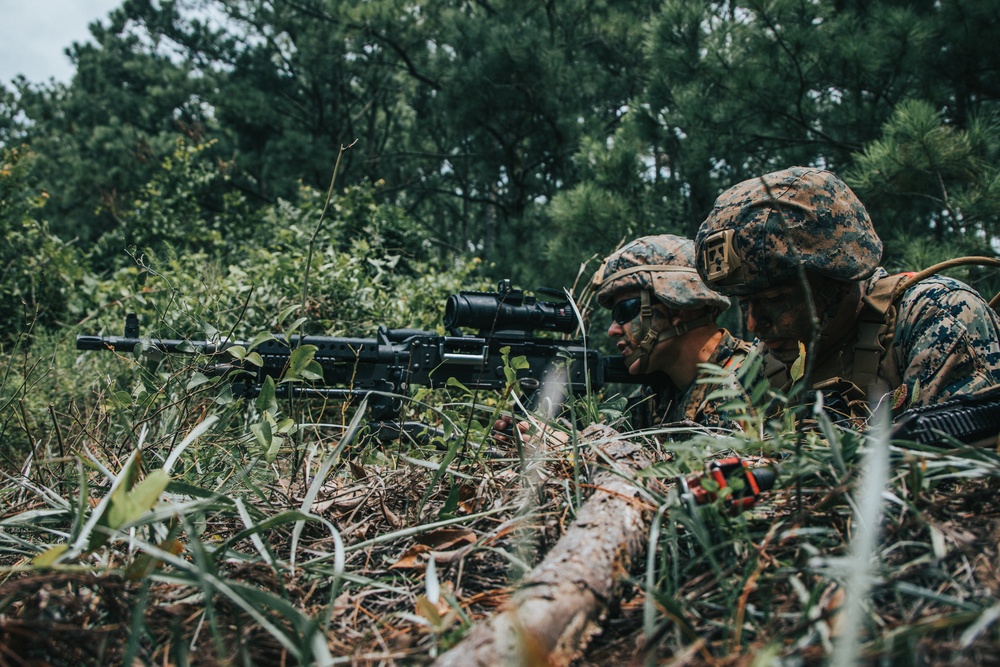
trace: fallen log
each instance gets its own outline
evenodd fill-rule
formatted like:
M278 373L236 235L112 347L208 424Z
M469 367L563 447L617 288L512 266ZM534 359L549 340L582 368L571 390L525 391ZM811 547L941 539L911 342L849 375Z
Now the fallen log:
M596 490L582 506L575 519L542 561L519 582L519 587L505 606L488 621L473 628L463 640L436 660L435 667L518 665L566 665L581 655L590 639L600 632L600 622L608 608L621 592L623 577L645 551L651 508L642 501L636 482L630 480L635 471L652 464L652 458L641 445L617 439L617 432L605 426L595 425L581 433L581 441L594 444L617 470L604 465L590 482Z

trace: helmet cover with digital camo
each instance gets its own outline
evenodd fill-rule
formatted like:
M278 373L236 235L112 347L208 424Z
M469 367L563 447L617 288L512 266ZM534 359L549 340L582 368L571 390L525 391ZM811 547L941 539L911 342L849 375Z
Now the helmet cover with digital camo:
M831 172L815 168L793 167L740 182L718 197L710 214L701 225L695 239L699 274L709 286L729 296L745 296L783 284L796 276L799 263L807 270L830 279L843 282L859 281L872 275L881 260L882 244L864 206L846 184Z
M699 277L695 265L695 246L692 240L669 234L640 237L625 245L609 256L595 274L594 281L597 290L596 297L601 307L610 308L617 294L630 290L651 290L656 297L670 308L681 310L706 307L718 312L725 310L730 304L729 299L706 286Z
M641 302L638 343L624 361L629 366L640 359L639 372L647 372L651 350L660 342L681 335L695 328L714 322L715 318L730 305L729 299L706 286L699 277L695 264L695 249L693 241L673 235L666 234L639 238L627 244L608 257L595 274L593 279L598 304L611 309L617 296L623 293L638 291ZM679 311L686 310L707 309L703 316L684 321L675 326L658 330L652 328L652 303L651 294L670 309Z

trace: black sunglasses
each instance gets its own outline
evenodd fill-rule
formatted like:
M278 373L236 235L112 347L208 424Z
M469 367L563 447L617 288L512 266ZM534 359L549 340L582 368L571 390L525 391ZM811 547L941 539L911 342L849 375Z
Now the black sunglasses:
M615 322L622 326L632 321L640 314L641 306L641 297L635 297L621 301L614 306L612 310L612 317Z

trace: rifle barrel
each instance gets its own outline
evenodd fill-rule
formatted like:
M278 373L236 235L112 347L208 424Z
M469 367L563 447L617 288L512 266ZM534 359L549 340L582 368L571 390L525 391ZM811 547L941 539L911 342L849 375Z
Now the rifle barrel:
M76 349L89 351L100 350L107 350L130 353L138 346L148 347L166 353L190 353L213 354L228 347L239 343L228 343L222 344L206 341L193 341L174 339L146 339L114 336L78 335L76 339Z

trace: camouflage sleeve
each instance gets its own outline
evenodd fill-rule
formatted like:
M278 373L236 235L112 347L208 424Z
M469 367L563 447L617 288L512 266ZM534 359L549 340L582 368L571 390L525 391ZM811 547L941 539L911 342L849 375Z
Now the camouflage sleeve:
M744 386L731 374L719 383L707 383L698 385L699 391L695 392L696 396L691 397L697 402L687 405L690 420L707 427L731 430L743 430L738 419L747 416L746 409L753 410L752 401ZM727 398L708 398L715 391L723 388L727 389Z
M979 295L964 283L944 277L934 277L920 283L907 291L900 302L895 331L893 354L906 388L906 401L918 405L925 405L939 402L960 393L972 393L1000 383L1000 318Z
M687 390L678 404L678 419L683 418L708 427L735 430L741 429L740 420L754 413L754 406L747 387L765 381L761 364L744 365L751 345L736 340L725 330L724 335L710 362L727 372L712 382L705 374ZM748 368L756 369L751 377L746 377ZM726 390L720 394L716 390Z
M656 425L656 397L652 389L646 385L638 389L628 396L626 411L628 415L630 428L638 430L647 429Z

